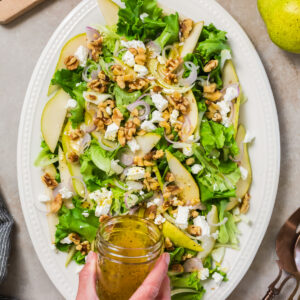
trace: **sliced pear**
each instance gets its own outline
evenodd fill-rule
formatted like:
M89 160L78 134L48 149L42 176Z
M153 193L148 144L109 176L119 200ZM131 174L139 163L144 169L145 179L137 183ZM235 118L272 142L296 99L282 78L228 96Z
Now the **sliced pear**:
M181 194L180 195L182 199L185 203L192 203L193 205L200 201L200 197L199 190L198 186L192 176L180 162L179 160L168 151L166 151L166 156L170 170L173 174L175 178L175 182L182 190Z
M185 130L185 126L183 126L183 128L181 132L181 137L182 141L186 141L194 132L197 126L198 120L198 109L196 100L192 91L190 90L185 95L185 97L189 102L190 109L189 113L185 116L185 123L188 122L190 123L188 127L189 130Z
M227 60L224 65L222 72L223 87L224 86L225 87L231 84L238 83L239 85L239 80L234 66L232 60ZM236 136L238 124L239 118L239 114L241 98L241 92L240 92L233 106L233 111L230 112L234 114L233 116L235 134ZM241 91L241 86L240 89Z
M193 53L198 41L202 31L204 23L203 21L195 23L195 24L192 31L189 36L185 41L181 52L181 57L184 58L187 54L192 53Z
M79 46L86 46L86 35L87 34L83 33L77 35L72 38L64 45L62 49L56 66L55 71L65 68L65 63L64 65L65 58L69 56L74 54ZM58 89L58 86L50 84L48 91L48 96L52 94L54 91Z
M109 25L113 25L117 24L118 20L118 16L119 6L114 2L110 0L98 0L98 4L104 18L108 26Z
M247 170L248 171L248 175L246 179L247 180L240 179L237 184L236 195L238 196L235 198L230 198L230 202L228 204L226 208L226 210L230 210L235 207L239 203L238 199L242 199L248 191L250 187L252 180L252 173L250 161L248 152L247 143L244 143L244 139L246 134L246 131L243 125L239 125L236 137L236 141L238 145L240 150L240 154L242 157L241 162L241 166Z
M73 186L76 193L82 197L86 196L85 195L85 189L82 183L79 179L82 179L82 176L80 172L80 167L79 163L75 163L71 162L67 159L66 158L66 162L71 176L75 177L77 177L72 179ZM69 135L72 128L70 122L68 122L65 127L62 137L62 142L63 150L67 158L69 154L73 152L78 153L79 145L80 141L72 141Z
M183 247L191 250L198 251L198 252L203 250L201 246L191 239L182 231L174 225L167 221L163 222L162 231L164 237L168 237L175 245L179 247Z
M47 173L51 176L55 178L56 176L57 171L56 170L55 166L53 164L49 164L51 165L48 165L43 168L43 172L46 173Z
M154 133L148 133L142 136L136 136L135 138L137 142L141 149L136 152L136 156L143 157L152 150L154 146L158 143L161 138L162 137L158 134Z
M68 99L71 97L61 89L47 102L42 113L41 120L41 130L43 137L49 148L51 152L54 152L61 133L65 118L67 113L67 109L66 107Z

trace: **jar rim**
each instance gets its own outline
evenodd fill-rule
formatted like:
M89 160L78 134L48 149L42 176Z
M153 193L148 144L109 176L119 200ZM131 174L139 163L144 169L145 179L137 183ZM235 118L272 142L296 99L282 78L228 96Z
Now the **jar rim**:
M119 246L104 239L104 238L100 232L100 227L98 231L97 236L99 238L99 242L107 248L111 250L115 250L117 251L129 249L132 250L146 250L151 251L151 250L155 252L159 250L160 250L161 247L163 243L163 236L157 225L149 220L135 216L131 216L125 215L127 216L115 216L106 220L102 222L100 226L103 226L107 226L115 224L119 220L123 219L126 217L131 219L135 219L137 221L142 222L145 224L150 225L147 227L152 229L150 230L156 230L158 234L158 238L154 244L150 246L145 247L131 248L127 247ZM133 255L132 258L134 258Z

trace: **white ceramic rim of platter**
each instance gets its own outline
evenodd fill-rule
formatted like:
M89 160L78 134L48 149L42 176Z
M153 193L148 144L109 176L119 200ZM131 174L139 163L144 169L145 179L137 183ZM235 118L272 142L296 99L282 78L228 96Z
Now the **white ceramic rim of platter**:
M255 198L249 214L253 221L252 227L248 228L242 225L244 236L241 237L241 249L234 254L236 260L229 271L228 275L230 280L214 290L208 289L207 294L203 299L226 299L243 277L250 266L260 245L270 220L275 201L278 184L280 165L280 140L277 113L273 96L266 73L259 57L250 40L236 21L215 1L201 0L178 1L162 0L162 5L173 8L197 21L198 14L206 21L212 21L221 29L226 28L233 51L238 74L245 92L251 96L245 106L250 108L241 117L248 127L256 129L256 138L254 146L250 150L250 159L255 154L255 160L252 164L254 184L251 191ZM37 119L46 101L47 84L50 80L59 52L65 41L72 36L79 33L78 24L84 22L89 25L90 16L95 16L97 8L96 0L84 0L77 5L66 17L55 31L43 51L35 67L28 87L23 106L19 127L17 160L18 182L21 204L28 230L38 257L49 277L60 292L67 299L75 299L77 287L77 276L75 272L75 266L71 266L69 270L64 270L63 258L65 254L57 254L51 249L44 222L45 216L37 210L34 202L37 197L37 192L41 190L41 183L37 181L38 171L33 166L34 156L39 152L36 135L40 136ZM252 101L258 106L257 111L254 110ZM97 10L101 23L103 18ZM262 125L261 130L258 130L258 125Z

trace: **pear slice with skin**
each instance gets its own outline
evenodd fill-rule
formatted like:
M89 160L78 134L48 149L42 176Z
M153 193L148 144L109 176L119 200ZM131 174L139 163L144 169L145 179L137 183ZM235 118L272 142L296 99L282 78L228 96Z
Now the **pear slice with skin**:
M87 44L86 39L86 35L87 34L83 33L75 36L68 41L63 47L60 53L60 54L54 73L58 70L65 68L66 68L64 62L67 57L74 54L80 45L81 46L86 46ZM54 91L58 89L58 87L59 86L50 84L47 95L51 95Z
M77 153L78 154L79 145L80 141L72 141L69 135L72 128L70 121L66 124L62 137L62 142L63 150L66 156L66 161L69 171L70 175L78 178L78 179L72 178L72 180L73 186L76 193L82 197L85 197L85 190L84 186L80 180L77 180L82 178L80 171L80 164L78 163L74 163L67 159L69 154L73 152Z
M171 173L173 173L175 180L176 185L182 189L182 191L180 195L182 199L185 203L190 203L194 205L200 202L200 197L199 188L194 179L192 176L180 162L179 160L168 151L166 151L166 156Z
M239 118L239 114L241 99L241 88L240 86L238 77L234 66L232 60L227 60L224 65L223 69L222 70L222 74L223 86L225 87L231 84L235 84L235 83L239 84L240 91L239 95L235 101L233 105L233 111L231 111L231 114L235 114L233 116L233 123L235 135L236 135L237 131L238 124Z
M98 5L105 20L107 25L113 25L117 24L118 20L118 15L119 7L117 4L110 0L98 0Z
M168 237L175 245L179 247L183 247L198 252L203 250L201 246L191 239L182 231L174 225L167 221L165 221L162 226L162 232L164 236L164 237Z
M67 112L67 107L66 109L67 102L70 98L68 94L61 89L46 103L46 104L42 113L41 120L41 129L42 135L51 152L54 152L61 133L64 122Z
M194 132L197 126L198 120L198 109L196 100L192 91L190 90L185 94L185 98L189 101L189 105L190 109L187 115L185 115L185 121L183 127L181 131L181 137L182 141L186 141ZM187 122L189 123L188 128L190 130L186 131L185 128L185 124L187 124Z
M239 125L236 137L237 146L238 145L240 150L240 154L242 157L241 162L241 166L247 170L248 174L247 178L244 181L242 178L238 181L237 185L236 194L237 198L230 198L230 202L228 204L226 208L226 210L230 210L240 203L239 202L238 199L242 199L248 191L250 187L252 180L252 173L250 161L248 151L248 147L247 143L244 143L244 139L246 134L246 131L243 125Z
M143 157L152 150L154 146L158 143L161 138L162 137L158 134L154 133L148 133L142 136L136 136L135 138L137 142L140 147L140 150L137 151L135 155L136 156Z
M195 23L195 24L189 36L184 42L183 49L182 47L181 53L181 57L184 58L187 54L192 53L193 53L195 48L197 44L203 28L204 22L202 21Z

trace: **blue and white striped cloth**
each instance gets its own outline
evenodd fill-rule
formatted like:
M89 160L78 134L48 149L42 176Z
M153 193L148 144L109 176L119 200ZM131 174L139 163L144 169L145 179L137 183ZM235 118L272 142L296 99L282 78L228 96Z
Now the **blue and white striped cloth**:
M13 225L14 222L6 207L2 194L0 189L0 283L3 281L6 275L7 271L7 264L9 255L10 247L10 238L11 232ZM0 299L2 299L1 296Z

